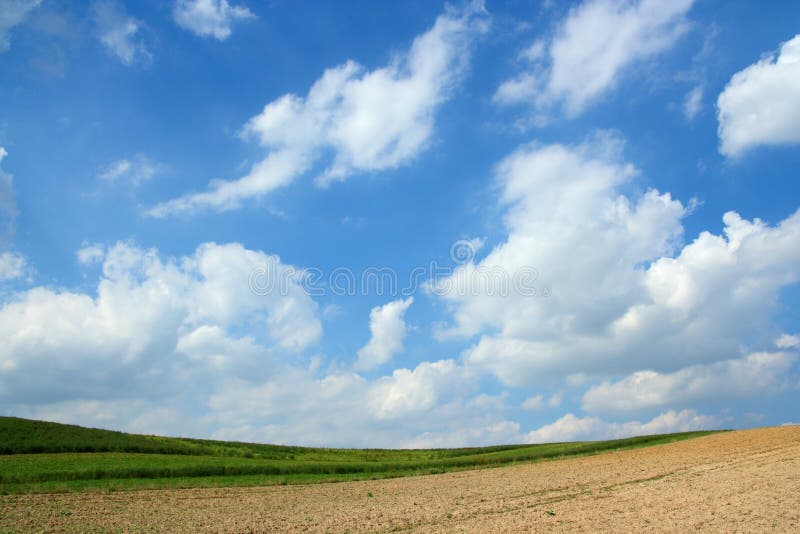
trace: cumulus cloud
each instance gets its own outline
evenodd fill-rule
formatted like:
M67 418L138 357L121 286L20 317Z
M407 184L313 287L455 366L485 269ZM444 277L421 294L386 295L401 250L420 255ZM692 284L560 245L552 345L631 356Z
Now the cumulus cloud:
M241 130L242 138L256 140L269 151L267 157L254 164L245 177L230 181L213 181L206 192L189 194L155 206L148 213L156 217L205 209L220 211L235 209L244 199L260 197L288 184L311 169L323 155L332 154L332 160L316 181L321 185L346 178L353 174L394 168L411 160L429 145L435 122L435 112L448 97L466 69L472 41L486 28L485 13L481 3L475 2L460 11L450 9L438 18L432 28L415 39L407 53L398 55L387 66L371 71L351 61L329 69L312 86L305 97L287 94L267 104L261 113L251 118Z
M788 375L797 359L796 355L784 352L765 352L752 354L740 359L727 360L707 365L697 365L688 367L672 373L660 373L653 371L638 371L617 382L606 382L590 389L583 395L582 408L589 413L617 413L644 410L649 408L687 404L714 399L748 398L777 392L787 385Z
M243 380L227 381L209 400L210 416L217 426L213 434L215 438L323 445L412 447L424 441L441 439L440 434L475 429L467 443L489 443L492 437L476 430L500 422L504 407L501 403L485 403L480 395L476 396L477 383L472 373L452 360L423 362L413 369L397 369L392 374L370 381L355 373L334 371L318 374L298 366L278 366L268 380L256 383ZM476 403L481 404L481 410L475 410Z
M531 45L523 55L528 64L523 71L503 83L494 94L494 102L503 105L525 103L534 105L542 121L555 108L561 108L567 116L575 117L611 90L630 67L638 62L650 59L671 48L687 27L686 16L694 0L666 2L655 0L588 0L571 10L560 24L549 42L539 40Z
M376 381L370 393L370 404L377 419L393 419L433 408L448 393L454 390L465 389L471 378L468 371L458 365L452 360L444 360L436 362L423 362L415 370L401 369L395 370L391 376L384 377Z
M126 14L122 6L111 0L94 3L92 14L100 42L126 66L149 64L152 60L152 55L148 48L142 35L143 25L142 21L136 19Z
M158 253L125 242L109 246L86 244L77 254L83 264L100 263L101 271L94 293L38 287L14 293L0 308L0 411L7 414L142 432L317 445L398 446L443 441L448 433L478 445L499 439L505 408L502 397L481 396L476 373L451 359L426 362L371 380L333 365L325 366L321 357L309 354L322 334L317 305L301 288L296 269L277 258L233 244L203 244L187 257L163 259ZM273 278L289 281L278 292L254 295L248 284L253 269L267 267Z
M734 75L718 98L717 103L718 110L720 151L723 155L734 158L757 146L772 145L783 145L800 143L800 68L800 34L782 44L778 53L768 55Z
M5 0L0 11L0 54L10 49L10 35L13 28L23 22L31 11L41 4L41 0Z
M5 341L0 348L0 393L6 402L13 400L35 403L51 399L66 401L136 393L145 397L159 387L172 388L168 384L181 361L171 357L177 349L197 346L189 342L202 337L211 347L210 332L232 343L247 343L250 339L228 338L229 332L248 327L268 350L291 354L314 344L322 334L316 305L305 293L296 280L283 291L268 295L255 295L248 287L249 276L255 266L269 266L277 277L290 268L277 259L232 243L228 245L204 244L191 256L176 260L162 261L154 250L145 250L120 242L108 250L103 258L102 273L95 295L37 287L17 294L0 309L0 335Z
M797 282L800 270L800 213L795 213L773 227L758 219L747 221L734 212L725 213L723 235L702 232L690 243L682 247L683 221L690 209L668 194L652 189L637 194L625 193L638 170L621 160L619 141L604 134L578 146L528 144L499 163L496 173L508 236L480 262L461 265L452 278L474 280L476 269L497 270L513 275L525 268L537 269L539 290L549 284L553 289L549 296L512 291L506 296L486 292L479 287L441 293L453 310L453 320L440 335L479 339L462 354L466 363L489 370L509 386L531 385L577 372L605 376L647 369L668 373L690 365L726 360L739 355L749 336L771 332L770 316L776 311L781 289Z
M716 417L699 414L693 410L685 410L678 412L672 410L661 414L647 422L632 421L622 423L608 422L596 417L586 417L580 418L570 413L565 415L553 423L545 425L536 430L529 432L526 436L527 443L550 443L570 441L616 439L641 435L646 435L714 429L719 427L721 423Z
M213 37L221 42L226 39L232 34L232 27L235 21L251 19L256 17L247 7L228 4L228 0L176 0L173 9L173 17L176 23L183 28L201 37Z
M131 158L124 158L110 163L103 168L98 176L102 180L108 183L120 183L125 182L135 187L151 179L156 175L164 170L164 165L160 163L152 161L148 157L141 154L137 154Z
M396 354L403 351L403 341L407 333L408 328L404 320L405 313L413 302L413 296L406 299L396 300L382 306L376 306L371 310L369 327L371 333L371 337L368 343L357 352L356 370L367 371L387 362Z

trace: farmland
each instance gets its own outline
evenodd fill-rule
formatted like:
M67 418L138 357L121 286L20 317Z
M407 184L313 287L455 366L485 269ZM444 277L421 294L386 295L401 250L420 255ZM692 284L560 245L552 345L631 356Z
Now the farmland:
M573 456L546 462L521 462L498 469L465 470L443 474L323 484L118 491L67 492L58 494L21 494L0 496L0 531L29 532L135 531L140 532L426 532L591 531L658 531L793 532L800 528L800 427L794 426L718 433L656 445Z
M39 492L238 486L273 485L387 478L490 467L656 445L705 435L709 432L697 432L639 437L618 440L537 445L512 445L476 448L411 450L311 448L138 435L16 418L5 417L0 419L0 492L5 494Z

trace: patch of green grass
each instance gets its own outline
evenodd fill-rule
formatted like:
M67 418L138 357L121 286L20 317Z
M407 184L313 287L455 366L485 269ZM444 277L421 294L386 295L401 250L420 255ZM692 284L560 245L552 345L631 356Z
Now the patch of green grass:
M0 455L0 493L9 493L139 489L145 488L290 484L369 479L439 473L456 470L482 468L660 444L705 435L710 432L697 432L639 437L606 441L448 449L395 450L389 449L334 449L295 447L138 435L13 418L0 418L0 451L7 451Z
M0 454L76 452L132 452L155 454L240 457L279 460L305 460L338 461L344 458L368 462L378 462L388 459L434 459L473 453L496 452L518 448L525 445L510 445L470 448L413 450L363 449L338 449L289 446L141 435L10 417L0 417Z

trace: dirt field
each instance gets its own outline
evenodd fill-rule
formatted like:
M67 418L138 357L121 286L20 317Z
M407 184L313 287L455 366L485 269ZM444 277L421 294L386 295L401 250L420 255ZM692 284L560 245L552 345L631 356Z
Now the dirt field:
M800 531L800 426L730 432L649 448L510 467L390 480L280 487L140 491L134 492L12 496L0 498L0 531L184 531L188 532L211 531L251 532L282 531L358 532L365 531L462 532L543 531L622 531L643 530L674 531Z

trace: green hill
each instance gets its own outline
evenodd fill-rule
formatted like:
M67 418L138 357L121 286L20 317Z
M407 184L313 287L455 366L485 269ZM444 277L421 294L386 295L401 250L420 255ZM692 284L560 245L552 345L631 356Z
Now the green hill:
M331 459L363 457L371 458L387 455L396 458L406 453L411 457L419 457L420 451L404 451L393 449L337 449L288 446L142 435L56 423L0 416L0 454L76 452L124 452L161 454L256 458L278 460L295 459L296 455L317 457L321 455ZM529 446L524 444L488 447L453 449L433 449L426 451L437 456L459 456L466 453L494 452Z
M334 481L436 473L458 469L479 468L659 444L705 435L710 432L696 432L638 437L618 440L534 445L511 445L488 447L449 449L335 449L286 446L141 435L9 417L0 417L0 493L15 493L37 491L66 491L90 489L125 489L166 487L253 485Z

